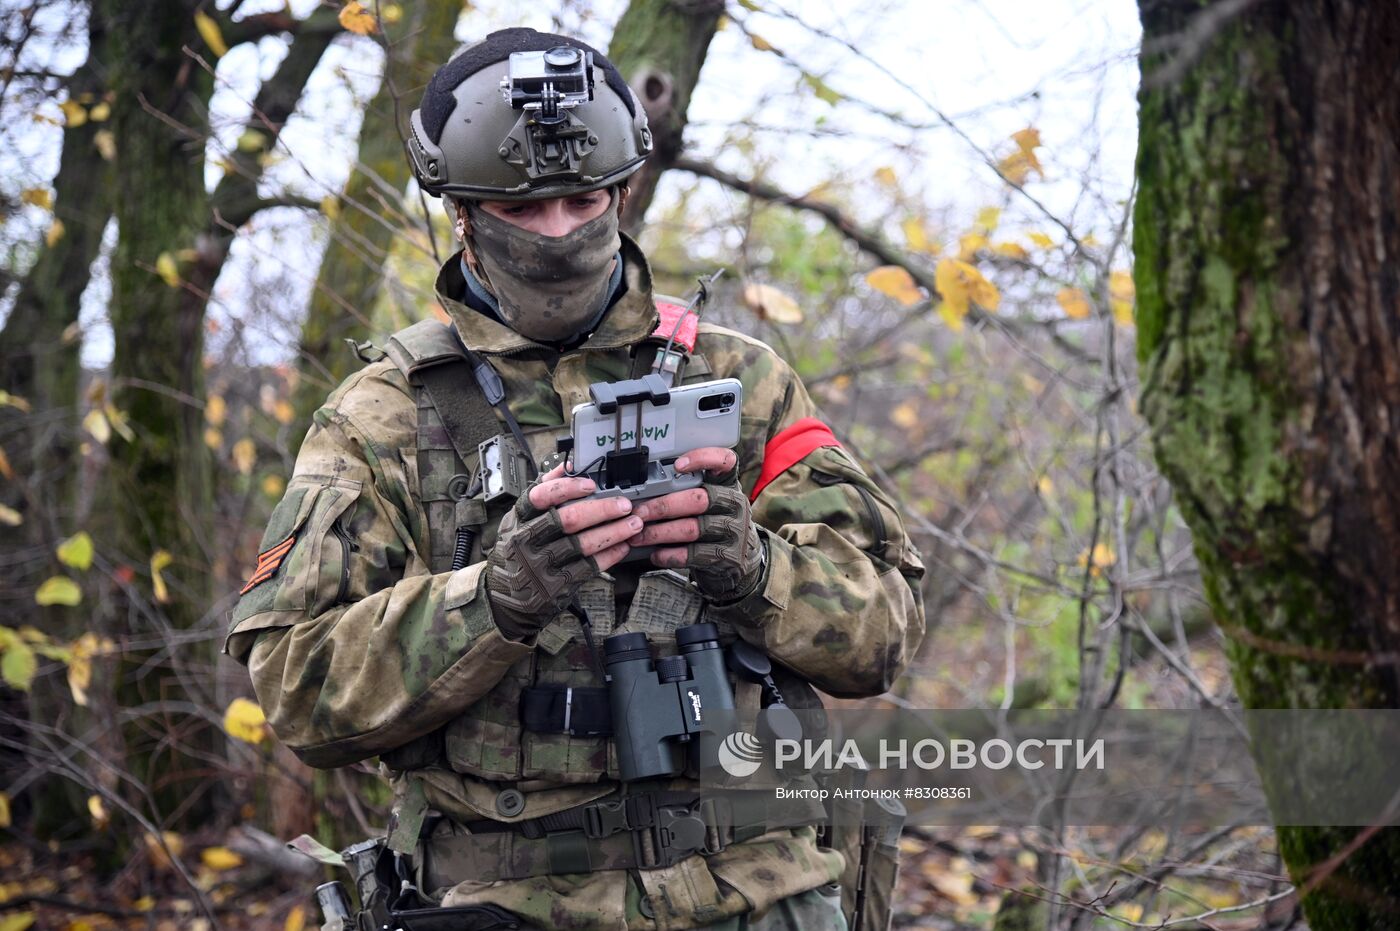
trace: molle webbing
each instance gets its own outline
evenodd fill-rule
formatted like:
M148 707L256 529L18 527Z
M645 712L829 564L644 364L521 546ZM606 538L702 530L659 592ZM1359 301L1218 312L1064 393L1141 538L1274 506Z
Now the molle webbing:
M417 458L420 492L428 517L431 546L430 567L433 572L447 571L451 566L459 514L458 501L463 500L470 482L469 465L477 461L478 445L501 431L496 414L478 386L459 339L450 327L436 320L423 320L391 336L385 352L414 387L418 413Z

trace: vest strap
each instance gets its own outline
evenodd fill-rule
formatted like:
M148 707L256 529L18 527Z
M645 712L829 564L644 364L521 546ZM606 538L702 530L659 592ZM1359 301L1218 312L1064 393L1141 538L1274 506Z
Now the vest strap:
M519 709L520 723L525 730L542 733L567 734L580 737L604 737L612 735L610 704L606 687L593 686L575 687L552 685L526 687L522 689Z

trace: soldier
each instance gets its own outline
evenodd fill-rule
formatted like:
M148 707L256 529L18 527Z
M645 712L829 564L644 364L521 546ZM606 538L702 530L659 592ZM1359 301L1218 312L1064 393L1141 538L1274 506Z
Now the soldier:
M921 564L894 503L839 446L792 369L761 341L701 323L677 385L735 376L744 385L738 449L699 448L678 457L676 471L703 474L703 485L633 505L624 498L584 500L596 487L550 457L592 382L624 380L648 371L673 327L676 308L655 297L645 256L618 228L627 180L652 148L644 111L605 56L572 38L510 28L464 50L436 73L411 121L410 155L421 187L443 197L464 247L441 268L436 290L453 326L426 320L395 335L317 411L232 620L226 650L249 668L256 693L277 736L310 766L336 767L377 756L395 791L394 821L377 870L358 879L371 927L391 913L395 928L845 928L832 898L850 858L819 844L811 819L745 826L705 804L694 778L621 786L592 635L644 631L661 653L675 652L675 628L702 618L767 652L789 705L820 708L813 686L840 697L881 694L900 673L922 639ZM538 474L514 500L482 489L477 442L494 436ZM413 904L453 924L414 924ZM659 546L647 561L625 558L641 545Z

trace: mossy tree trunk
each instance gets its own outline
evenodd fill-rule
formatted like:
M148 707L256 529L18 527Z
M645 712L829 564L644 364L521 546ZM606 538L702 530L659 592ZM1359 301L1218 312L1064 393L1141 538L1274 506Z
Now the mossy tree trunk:
M112 259L110 315L114 344L110 391L115 406L126 413L135 441L110 443L109 461L101 476L90 523L102 559L134 571L125 581L119 572L98 596L93 625L119 642L148 644L126 650L116 681L116 706L166 709L123 729L125 767L151 790L161 817L196 824L210 810L208 756L220 737L202 717L181 712L181 701L209 702L207 687L214 654L210 645L181 647L178 668L165 650L149 648L204 621L214 599L210 581L214 467L204 440L204 338L206 305L237 228L267 203L257 198L264 161L242 150L211 196L204 179L209 102L215 80L196 54L212 64L186 0L155 0L145 4L97 0L93 14L102 18L111 52L108 77L113 98L112 125L116 151L112 166L118 239ZM301 23L273 14L226 33L244 41L289 28L298 36L273 77L261 86L246 130L262 139L260 152L271 151L306 82L338 28L333 11L323 11ZM150 558L164 549L174 560L163 572L169 597L156 604ZM161 264L173 262L179 281L169 282Z
M1400 350L1400 37L1400 5L1352 0L1236 4L1141 0L1144 46L1134 243L1144 384L1141 408L1152 426L1155 453L1192 529L1208 596L1226 634L1237 692L1250 708L1394 708L1400 695L1395 658L1400 646ZM1315 931L1393 928L1400 919L1400 829L1379 829L1335 868L1315 870L1357 836L1356 828L1279 828L1280 845Z
M358 342L371 338L373 309L384 279L386 261L396 231L404 227L403 195L411 174L403 143L409 114L417 106L429 77L450 58L457 44L452 34L463 8L460 0L420 0L406 6L402 20L387 29L385 74L378 91L367 108L361 132L356 166L345 187L338 216L331 222L330 241L321 264L300 338L300 375L293 400L297 418L292 434L295 447L330 390L361 365L343 341L348 338Z
M683 3L666 0L632 0L615 28L607 55L629 83L645 107L655 142L655 151L629 181L631 192L623 218L624 228L634 236L639 230L661 174L674 165L681 152L689 103L724 8L723 0L699 0Z
M73 530L71 510L75 465L73 454L78 432L77 401L81 339L76 331L81 299L111 211L107 166L95 142L107 124L91 120L64 129L60 167L53 183L55 221L62 224L62 234L50 244L39 244L36 260L22 282L13 307L0 334L0 390L27 400L30 410L0 405L0 436L16 479L0 482L0 501L24 516L22 530L0 532L0 563L7 567L2 596L7 607L6 625L36 624L39 610L27 594L54 569L53 546ZM66 83L69 100L100 104L105 93L103 39L100 18L89 17L89 56Z

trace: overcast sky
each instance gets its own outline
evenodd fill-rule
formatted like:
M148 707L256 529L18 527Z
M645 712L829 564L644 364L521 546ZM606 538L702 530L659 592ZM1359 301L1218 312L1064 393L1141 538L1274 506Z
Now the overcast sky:
M1081 232L1104 236L1130 192L1136 136L1137 45L1141 34L1134 2L1058 0L816 2L759 0L756 11L731 2L733 20L714 38L691 109L687 139L693 153L746 177L760 164L769 180L797 193L834 178L863 222L878 223L890 216L890 193L873 180L875 169L885 166L956 235L982 205L1001 201L1006 189L976 152L1005 153L1011 133L1031 125L1041 130L1046 178L1030 186L1038 199ZM356 152L358 127L355 102L374 94L383 57L370 40L345 37L326 55L281 142L287 156L271 173L272 180L317 198L342 186ZM281 210L238 246L216 289L215 321L244 314L251 281L276 277L289 312L303 304L317 263L316 218ZM471 41L502 25L558 26L604 48L624 1L543 3L522 20L520 3L486 0L475 4L459 25L458 38ZM285 42L274 38L234 49L218 63L219 84L212 106L220 146L234 145L259 80L269 75L285 53ZM100 274L84 301L85 363L98 366L111 357L110 336L101 321L106 292ZM49 178L56 169L58 133L41 129L24 140L20 158L27 172ZM264 327L260 362L288 356L286 323ZM1005 229L1045 227L1032 205L1013 199L1002 221ZM739 198L707 182L697 203L720 216L739 207ZM848 100L829 105L802 82L806 70ZM748 151L729 144L736 119L758 126ZM657 208L694 179L675 172L659 192ZM281 8L281 0L247 0L244 12ZM898 126L871 109L894 113L917 129ZM787 56L756 50L753 35ZM269 268L272 254L287 259L287 267ZM293 9L302 14L312 3L295 0ZM941 124L939 113L951 118L957 130ZM209 185L219 177L211 159Z

